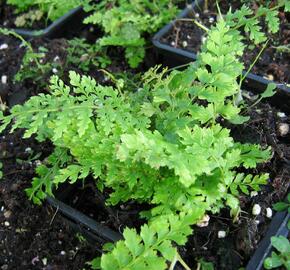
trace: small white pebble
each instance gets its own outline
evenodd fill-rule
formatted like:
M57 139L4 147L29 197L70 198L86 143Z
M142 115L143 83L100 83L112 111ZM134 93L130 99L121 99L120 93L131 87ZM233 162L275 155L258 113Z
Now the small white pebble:
M252 214L256 216L258 216L261 212L261 208L259 204L254 204L254 205L252 209Z
M200 16L200 14L199 13L195 13L195 18L199 18Z
M43 163L39 160L35 160L34 164L37 166L39 166Z
M209 17L209 23L213 23L215 20L213 17Z
M183 47L187 47L188 45L187 41L183 41L182 44Z
M278 129L280 136L286 136L289 132L289 125L286 123L281 123L278 125Z
M222 231L218 231L218 238L225 238L226 236L226 231L220 230Z
M25 43L21 42L23 43L20 43L19 48L26 47Z
M250 193L250 197L254 197L258 195L258 192L256 191L251 191Z
M257 225L261 223L260 222L259 220L255 220L255 222Z
M1 212L5 211L4 210L4 206L1 207Z
M173 40L171 43L171 46L175 46L175 42Z
M54 74L58 73L58 70L55 68L53 68L52 71Z
M7 228L8 227L10 226L10 223L7 221L5 221L4 224Z
M1 78L1 83L3 84L7 84L8 76L6 75L2 75Z
M272 74L268 74L266 78L271 81L275 80L274 79L274 76Z
M269 208L266 208L266 217L268 218L272 218L273 213L271 208L267 207Z
M12 213L10 210L8 210L4 212L4 216L7 220L8 219L11 217Z
M62 241L59 240L58 243L60 245L62 245Z
M277 116L281 118L285 118L286 116L287 115L283 112L279 112L278 111Z
M60 253L62 256L66 255L66 252L65 251L61 251Z
M210 218L207 214L205 215L204 216L196 225L199 227L206 227L210 224L209 223Z
M42 63L45 61L42 59L40 59L39 62Z
M80 57L80 61L83 62L88 60L89 58L89 54L84 54Z
M47 264L47 258L43 258L42 261L43 265L46 266Z
M8 44L4 43L0 45L0 50L4 50L8 48Z
M58 55L54 57L53 61L56 62L60 60L60 57Z
M203 44L206 42L207 38L204 36L202 36L201 40Z
M25 150L26 153L29 153L33 150L29 147L27 147Z
M187 35L187 39L190 40L191 38L191 36L189 35Z

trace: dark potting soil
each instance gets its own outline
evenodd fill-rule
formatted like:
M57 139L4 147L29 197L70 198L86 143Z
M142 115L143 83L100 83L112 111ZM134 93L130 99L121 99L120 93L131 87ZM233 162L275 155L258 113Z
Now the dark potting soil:
M259 59L253 68L251 72L271 80L281 83L290 83L290 55L289 51L290 37L290 14L279 11L280 25L279 31L275 34L267 33L267 28L263 25L263 30L269 39L269 43ZM204 39L206 38L204 31L197 26L191 21L183 21L180 19L175 22L171 31L170 31L160 40L163 42L173 47L196 53L199 52ZM209 10L204 11L204 4L200 5L196 12L192 11L187 19L194 18L208 28L215 24L217 19L217 9L214 0L209 0ZM246 68L248 68L260 51L263 45L256 45L258 46L247 45L243 58ZM220 1L220 6L222 14L226 14L230 6L235 10L241 6L241 1ZM277 49L281 46L289 47L284 50L281 49ZM253 3L252 8L258 8Z
M39 206L34 205L28 198L24 190L31 186L31 179L35 176L34 169L39 162L51 152L51 146L48 144L39 144L33 139L22 139L23 132L20 129L11 135L4 131L0 138L0 161L3 165L3 177L0 182L0 270L28 270L37 269L42 270L73 269L77 270L86 269L86 263L98 255L96 251L96 247L89 246L76 232L72 231L64 219L55 210L45 205Z

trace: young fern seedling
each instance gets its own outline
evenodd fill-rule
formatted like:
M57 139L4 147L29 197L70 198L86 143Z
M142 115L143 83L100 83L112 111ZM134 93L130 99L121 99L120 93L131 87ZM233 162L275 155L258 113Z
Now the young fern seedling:
M265 269L274 269L283 266L288 270L290 269L290 243L288 239L286 237L282 236L279 236L275 237L271 237L271 242L276 251L271 252L271 257L266 258L264 262L264 265Z
M93 12L93 14L87 17L83 22L99 25L103 28L105 35L97 42L101 46L119 46L125 48L125 56L129 64L132 68L136 68L143 60L145 55L145 48L147 45L145 36L154 33L159 28L175 17L178 11L177 4L180 0L163 0L159 1L139 0L130 1L124 0L111 0L94 4L89 0L84 6L85 10L89 12Z
M22 64L20 68L14 77L14 81L21 82L27 79L33 79L35 83L39 83L41 87L45 87L45 82L44 84L43 79L51 70L53 66L49 63L44 63L46 64L41 63L41 59L45 56L46 49L42 47L37 53L33 48L30 42L26 41L22 36L13 31L4 28L0 28L0 34L12 36L20 40L23 45L26 49L25 53L22 60Z
M72 9L77 7L83 3L83 1L77 0L68 0L70 1L62 0L38 0L34 1L28 0L7 0L7 4L11 5L16 7L16 9L19 13L22 12L26 12L30 10L28 9L33 9L37 10L34 12L40 12L46 16L46 20L49 20L54 21L59 18Z

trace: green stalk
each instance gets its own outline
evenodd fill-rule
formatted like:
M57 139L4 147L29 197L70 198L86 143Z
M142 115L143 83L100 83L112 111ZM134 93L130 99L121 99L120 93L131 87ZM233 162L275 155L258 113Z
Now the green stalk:
M182 18L180 19L175 20L178 21L187 21L194 22L198 27L202 29L206 32L210 31L209 30L208 28L194 19L192 18L188 19L190 18Z

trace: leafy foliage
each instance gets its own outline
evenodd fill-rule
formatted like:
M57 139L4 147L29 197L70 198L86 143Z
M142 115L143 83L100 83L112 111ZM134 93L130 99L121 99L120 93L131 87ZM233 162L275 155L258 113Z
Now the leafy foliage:
M130 200L147 203L153 206L150 210L141 214L148 219L148 225L143 226L139 234L133 229L125 229L124 240L119 242L99 260L91 262L95 268L99 262L102 269L166 269L168 260L172 263L183 260L178 256L174 243L182 246L191 232L190 225L197 223L204 215L206 211L217 212L226 205L230 207L232 213L235 217L239 211L238 190L246 193L251 189L257 190L259 185L265 183L268 175L244 175L238 172L241 167L252 168L270 158L270 150L262 150L260 146L236 143L230 135L230 130L222 127L219 123L225 120L235 123L242 123L248 118L240 116L241 107L235 106L234 97L240 90L236 79L242 74L243 66L238 60L244 49L241 39L232 35L229 27L223 19L209 31L207 40L197 61L184 71L175 71L167 75L166 70L158 73L158 68L150 69L143 77L143 85L136 91L130 91L125 83L116 83L116 87L98 85L92 78L70 72L70 86L65 85L56 75L51 78L50 94L41 94L32 98L23 105L13 107L9 116L0 115L0 133L12 122L12 131L18 128L25 128L24 138L28 138L34 134L39 141L50 139L55 146L55 151L46 164L38 168L39 177L35 178L31 188L27 190L28 195L38 204L45 197L45 193L51 194L52 187L64 182L74 183L90 174L95 178L97 188L102 191L105 187L112 191L107 202L113 205Z
M44 86L43 78L51 71L52 67L52 63L42 63L44 56L48 49L41 47L36 51L32 46L30 42L25 40L22 36L13 31L4 28L0 28L0 33L4 35L9 35L14 37L20 40L26 49L26 51L22 60L22 64L17 72L14 77L14 81L18 82L23 81L27 79L33 79L35 83L39 83L41 87Z
M177 6L175 4L179 1L167 0L156 1L142 0L136 0L132 1L122 0L110 0L108 1L102 1L98 4L93 4L89 2L85 6L85 11L93 11L93 14L86 18L84 22L100 25L104 29L105 35L97 42L102 46L119 46L125 48L125 56L131 67L136 68L143 59L145 55L145 48L146 42L144 38L144 34L150 34L154 32L163 25L170 21L178 12Z
M264 262L264 266L266 269L270 269L277 268L281 266L283 266L288 270L290 269L290 245L289 240L285 237L281 236L277 236L279 237L271 237L271 241L272 245L278 252L278 254L274 250L271 254L271 257L268 257Z
M228 25L233 29L233 33L238 34L234 33L241 28L246 32L248 38L256 44L266 41L266 33L262 32L261 21L262 16L265 18L265 22L268 28L268 32L273 33L278 32L279 28L279 21L278 12L279 8L284 7L286 12L289 7L289 0L282 1L278 1L278 5L273 7L269 7L261 5L259 7L255 12L249 8L245 3L240 9L233 12L230 9L225 18Z
M187 240L187 236L191 234L192 230L189 225L199 220L198 219L200 209L194 215L182 216L169 215L155 220L154 222L148 225L147 224L143 225L139 234L138 235L135 229L125 229L123 234L125 239L126 240L117 242L116 246L112 252L104 255L103 256L101 261L95 261L92 269L110 269L114 270L129 269L134 269L138 270L147 269L158 270L167 268L167 261L172 261L177 253L176 247L171 244L171 241L179 245L184 245ZM158 256L159 252L163 256Z
M275 204L274 204L273 208L277 211L283 211L287 210L289 214L290 212L290 193L288 193L287 198L287 202L279 202ZM290 220L289 220L287 225L288 227L289 230L290 228Z
M57 65L49 62L43 62L45 57L45 54L49 51L44 47L39 47L38 50L33 49L30 44L27 48L26 52L23 57L21 66L17 73L16 73L14 77L14 81L18 82L22 82L26 80L31 80L35 83L42 87L46 85L44 78L47 77L49 78L49 75L54 67L57 67Z
M28 0L7 0L7 3L16 7L18 12L25 12L32 8L33 8L41 12L46 15L49 20L54 21L59 18L72 9L80 5L81 5L82 1L78 0L68 0L70 1L62 0L38 0L34 1Z
M93 45L86 42L85 39L74 38L74 39L68 41L67 56L66 65L72 64L79 67L82 71L87 72L90 68L94 67L99 67L104 68L111 63L111 61L106 54L105 49L98 44Z

